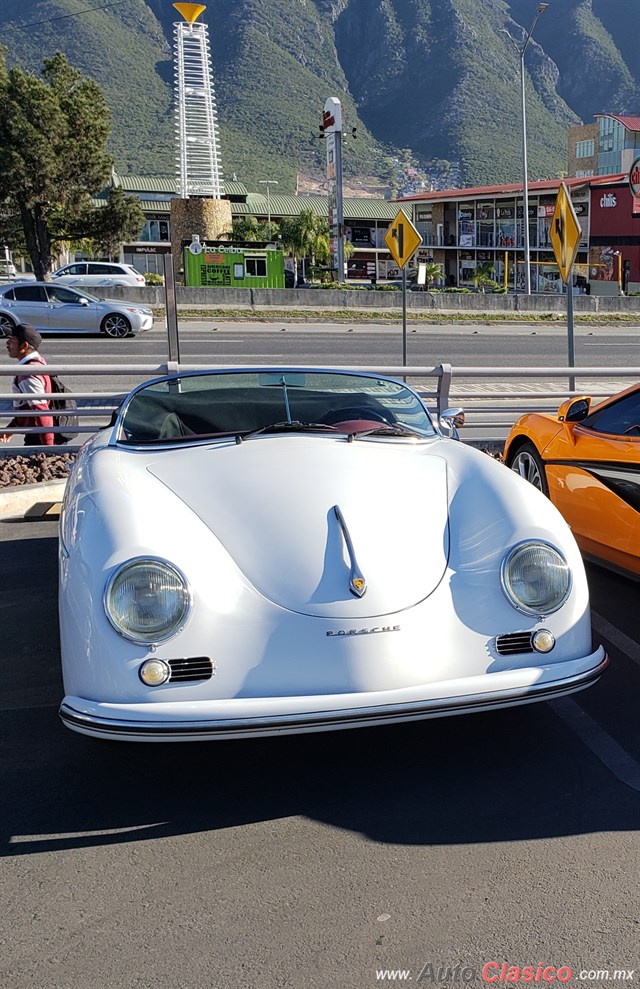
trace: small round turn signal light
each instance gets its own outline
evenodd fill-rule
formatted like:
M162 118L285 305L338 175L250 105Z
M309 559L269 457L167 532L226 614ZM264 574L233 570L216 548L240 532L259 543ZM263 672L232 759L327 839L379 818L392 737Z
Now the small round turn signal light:
M550 652L555 647L555 637L552 632L546 629L539 629L532 635L532 643L533 647L537 652L544 653Z
M152 659L144 662L139 670L139 675L142 682L149 686L157 686L163 684L169 679L171 671L169 666L165 661L158 659Z

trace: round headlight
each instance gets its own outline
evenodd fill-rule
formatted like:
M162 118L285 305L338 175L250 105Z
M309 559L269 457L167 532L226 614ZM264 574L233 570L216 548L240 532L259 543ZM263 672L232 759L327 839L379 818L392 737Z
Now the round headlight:
M148 559L137 559L122 565L109 579L105 592L105 611L113 627L123 636L134 641L147 643L162 641L176 632L185 621L191 604L189 589L186 580L176 568L160 560Z
M557 611L565 602L570 592L571 580L570 570L566 561L557 549L546 543L539 541L528 541L518 545L509 552L503 561L501 577L503 588L509 600L516 609L528 615L546 615Z

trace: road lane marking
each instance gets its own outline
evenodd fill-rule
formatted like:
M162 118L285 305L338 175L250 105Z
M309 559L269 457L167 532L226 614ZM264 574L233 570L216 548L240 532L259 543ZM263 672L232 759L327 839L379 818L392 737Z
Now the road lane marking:
M591 616L593 629L600 635L606 639L635 663L640 667L640 645L600 615L592 611Z
M574 732L616 778L635 790L640 792L640 764L611 736L572 698L567 697L549 702L555 712ZM595 631L640 667L640 645L600 615L592 611L592 626Z
M617 779L640 793L640 764L617 742L602 728L571 698L567 697L548 702L554 711L574 732L603 764Z

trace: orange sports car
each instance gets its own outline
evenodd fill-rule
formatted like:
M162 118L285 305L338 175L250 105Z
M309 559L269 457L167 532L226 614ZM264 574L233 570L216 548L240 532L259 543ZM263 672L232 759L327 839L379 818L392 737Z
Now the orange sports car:
M570 398L560 406L557 415L530 413L523 415L515 424L506 440L503 457L505 463L549 497L569 523L584 556L640 579L640 383L592 406L590 397Z

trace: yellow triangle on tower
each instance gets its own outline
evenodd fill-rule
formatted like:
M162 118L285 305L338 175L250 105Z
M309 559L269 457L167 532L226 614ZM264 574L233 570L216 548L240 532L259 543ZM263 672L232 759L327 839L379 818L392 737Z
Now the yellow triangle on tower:
M193 24L199 16L206 8L206 6L201 4L185 2L177 2L172 4L182 15L188 23Z

